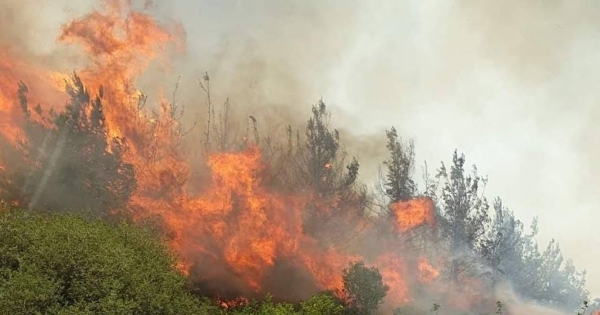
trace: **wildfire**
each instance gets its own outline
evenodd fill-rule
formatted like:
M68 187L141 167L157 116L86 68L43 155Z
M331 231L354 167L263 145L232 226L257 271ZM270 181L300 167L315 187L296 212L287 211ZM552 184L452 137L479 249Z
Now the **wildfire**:
M11 145L16 145L19 140L19 136L23 122L23 117L19 102L17 95L17 83L22 82L26 82L29 87L37 91L30 99L31 102L37 105L39 104L42 109L47 109L55 101L57 105L61 105L66 99L65 95L52 86L51 72L33 69L29 66L16 58L11 54L9 49L3 50L0 45L0 136Z
M423 224L432 224L434 221L434 217L432 212L433 208L433 205L431 200L427 198L417 198L406 201L400 201L392 204L391 208L396 217L396 223L400 231L406 231Z
M18 108L12 104L16 99L16 94L15 96L16 89L14 88L15 82L15 78L13 74L13 66L6 52L0 51L0 132L4 138L9 140L14 144L19 131L18 124L20 122L13 118L18 118ZM9 87L13 87L12 89L7 88Z
M436 279L439 275L439 271L432 266L425 258L421 257L420 256L418 263L419 274L419 278L422 282L427 283L429 283Z
M205 163L210 174L209 182L201 190L191 191L186 187L192 164L179 150L180 127L170 111L168 102L161 100L155 116L144 115L138 105L140 95L135 82L153 60L164 60L170 53L169 46L181 50L183 46L182 32L178 26L168 28L161 26L149 15L132 11L130 1L104 1L104 9L65 24L59 37L60 42L80 45L88 59L88 67L77 71L92 94L99 93L102 85L106 125L110 137L122 138L127 146L123 159L134 167L137 186L128 204L128 211L137 219L157 217L161 219L173 249L179 256L178 268L185 273L197 268L206 273L222 269L222 275L240 280L247 289L257 293L268 289L265 284L278 263L290 265L306 274L317 289L338 289L342 287L341 271L351 261L358 259L369 260L380 269L384 282L391 286L387 300L392 306L410 301L410 272L418 272L419 280L427 284L439 276L439 272L423 258L419 260L416 271L396 253L396 243L385 245L373 259L333 247L324 248L317 239L306 234L303 225L303 212L310 200L310 195L299 191L294 194L284 194L265 187L259 179L265 166L258 147L250 146L238 152L213 152L203 161L193 163ZM9 144L16 145L20 131L21 113L16 93L16 82L23 80L33 87L33 101L43 100L53 104L61 104L66 100L62 90L67 74L50 71L37 72L0 50L0 136ZM399 231L404 232L424 224L434 224L433 202L425 197L391 204L395 219L394 224ZM238 306L238 302L222 302L227 306ZM325 168L333 167L328 163Z
M396 255L387 252L376 260L376 265L380 266L380 272L385 283L387 283L390 289L386 298L389 305L400 305L409 302L410 300L408 288L405 278L408 270L403 261Z

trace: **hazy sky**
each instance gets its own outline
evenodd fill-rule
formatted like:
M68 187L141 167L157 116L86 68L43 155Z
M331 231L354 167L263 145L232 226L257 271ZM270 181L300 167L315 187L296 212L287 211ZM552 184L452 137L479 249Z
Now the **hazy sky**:
M493 1L408 0L404 1L308 0L300 1L182 0L157 3L155 8L163 17L181 21L186 29L189 49L180 72L197 76L206 69L222 87L221 93L235 96L233 102L241 103L250 100L267 104L309 105L322 96L338 115L333 119L361 134L382 133L383 129L394 125L404 137L414 138L419 162L426 161L434 168L443 160L448 162L455 147L466 154L467 162L477 164L480 173L489 176L487 197L501 196L507 206L528 225L533 216L539 216L540 242L543 247L552 236L559 241L566 256L573 259L577 267L588 269L588 289L600 296L600 237L598 205L600 201L600 155L597 101L600 97L600 18L600 2L576 0L560 1L507 0ZM54 22L65 15L46 4ZM77 8L63 6L73 14L78 12ZM372 157L375 153L362 150L362 155Z

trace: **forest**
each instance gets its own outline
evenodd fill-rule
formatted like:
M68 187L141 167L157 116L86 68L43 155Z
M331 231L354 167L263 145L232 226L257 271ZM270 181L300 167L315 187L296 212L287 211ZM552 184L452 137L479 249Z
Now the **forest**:
M208 73L200 80L207 112L191 128L182 123L183 111L173 102L163 102L155 112L146 110L143 96L133 106L121 103L110 88L87 89L85 80L74 74L67 81L68 102L62 109L47 111L31 102L26 82L14 82L22 130L15 139L2 139L0 155L0 312L4 314L498 314L519 314L511 300L569 313L589 314L600 308L599 300L592 300L585 288L585 274L563 255L557 241L538 245L536 220L528 227L499 198L485 196L486 180L460 151L449 152L448 160L421 178L415 178L415 145L391 127L381 137L386 139L388 156L381 162L379 185L374 190L360 181L361 162L349 155L343 145L348 142L330 122L331 114L323 100L317 101L301 129L290 124L277 133L262 131L260 112L240 121L231 104L215 105L212 100ZM133 119L116 125L115 107Z

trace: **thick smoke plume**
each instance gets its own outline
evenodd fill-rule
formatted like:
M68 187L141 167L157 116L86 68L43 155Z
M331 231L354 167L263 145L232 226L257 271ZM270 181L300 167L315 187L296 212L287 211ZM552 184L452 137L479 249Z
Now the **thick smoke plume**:
M196 26L204 30L219 22L231 33L216 39L172 19L181 14L198 10L191 2L176 8L157 3L112 0L86 4L63 13L67 21L54 34L38 33L53 21L33 19L34 9L24 2L4 2L0 7L2 27L0 61L0 133L11 154L0 155L1 170L6 178L5 191L17 205L31 207L73 207L86 202L61 194L60 179L67 175L78 151L64 149L63 143L80 145L83 153L103 151L101 162L117 171L100 178L123 191L123 204L107 209L138 221L156 224L179 257L178 269L190 276L195 289L217 298L260 297L271 291L277 299L297 301L323 290L341 290L341 270L357 259L377 267L390 288L383 308L387 310L410 303L425 305L438 301L452 311L490 309L498 299L505 300L512 315L537 311L507 291L495 296L491 280L481 276L486 264L469 248L440 241L440 228L444 223L433 195L412 190L404 195L374 197L358 176L376 175L377 163L387 159L385 136L355 135L349 124L355 119L351 110L318 102L322 92L336 95L328 90L335 78L321 76L325 73L342 73L354 78L345 88L364 92L366 98L389 88L395 78L388 73L379 78L375 70L386 68L379 63L361 77L350 68L364 58L356 50L360 43L343 36L352 33L365 40L363 26L373 19L363 12L374 12L370 5L357 3L359 10L334 1L291 3L225 1L199 10L230 12L226 22L208 18ZM93 143L65 136L70 129L105 135L110 144ZM66 124L55 130L47 126L51 108L72 113L80 120L58 120ZM519 70L518 63L501 52L496 57ZM246 24L254 34L244 34L237 26ZM49 163L26 164L47 155ZM35 44L50 35L58 42ZM447 247L453 247L462 255L448 256ZM31 165L39 167L38 173L26 171ZM54 139L61 146L45 146ZM469 264L469 272L455 271ZM124 185L125 179L135 181L135 185ZM383 40L374 50L387 47ZM28 86L18 90L20 80ZM93 117L102 117L97 127ZM67 204L55 200L76 200ZM103 212L91 206L85 210ZM415 79L402 77L401 83ZM401 59L413 56L409 51Z

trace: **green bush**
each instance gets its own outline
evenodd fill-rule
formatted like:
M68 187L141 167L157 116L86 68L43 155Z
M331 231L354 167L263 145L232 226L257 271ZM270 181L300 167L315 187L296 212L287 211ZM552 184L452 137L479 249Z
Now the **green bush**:
M308 301L300 303L302 315L319 315L323 314L334 315L340 315L344 313L344 308L339 301L335 299L329 294L319 294L312 297Z
M343 290L349 305L348 313L354 315L369 315L374 313L379 307L390 288L383 282L381 275L376 267L367 267L363 261L357 261L350 264L349 267L343 270Z
M247 305L229 311L227 314L238 315L297 315L292 304L286 303L273 303L271 297L272 296L268 296L262 301L252 301Z
M160 242L141 229L124 224L116 225L95 220L88 220L72 215L43 215L11 210L0 210L0 314L145 314L198 314L207 313L185 289L185 278L173 270L174 259Z

